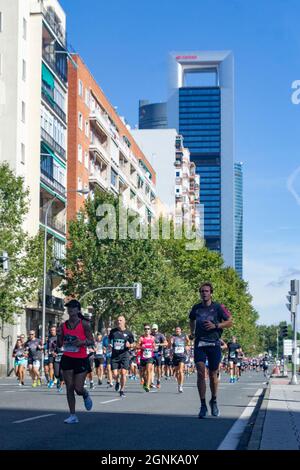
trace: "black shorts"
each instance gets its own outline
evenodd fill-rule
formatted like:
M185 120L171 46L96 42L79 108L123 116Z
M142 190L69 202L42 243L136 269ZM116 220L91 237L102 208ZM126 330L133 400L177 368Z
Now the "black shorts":
M236 358L228 358L228 363L232 362L235 366L236 365L238 361L238 359Z
M162 357L163 356L159 355L156 354L153 359L154 359L154 365L160 367L161 367L162 363Z
M97 368L104 364L104 358L102 357L96 358L95 356L94 361L95 367Z
M60 369L64 371L73 370L75 375L78 374L86 372L87 373L91 372L90 362L88 357L84 358L74 358L64 355L63 354L60 364Z
M51 355L49 355L48 360L49 364L53 364L54 362L54 357Z
M185 363L186 357L184 356L179 356L173 355L173 360L172 358L173 365L174 367L178 367L180 363Z
M153 364L154 362L154 358L149 358L147 359L141 359L140 366L142 367L146 367L147 364Z
M221 346L218 344L214 344L216 345L204 346L196 346L194 352L194 358L195 364L201 362L205 364L207 359L208 363L208 367L210 371L217 371L222 358Z
M170 366L171 364L171 358L170 357L166 357L165 360L165 366Z
M128 355L122 356L121 354L118 358L118 356L114 357L111 358L111 366L112 370L118 370L122 369L127 370L129 369L129 365L130 359Z

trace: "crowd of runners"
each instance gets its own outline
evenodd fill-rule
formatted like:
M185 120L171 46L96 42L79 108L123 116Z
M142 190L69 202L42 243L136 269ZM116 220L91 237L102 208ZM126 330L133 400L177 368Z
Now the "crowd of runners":
M20 335L13 351L15 363L15 371L20 387L24 386L27 368L31 378L33 388L42 386L41 372L42 360L44 372L43 384L50 388L55 388L59 393L66 389L70 415L64 422L70 424L77 423L78 419L75 413L75 393L83 397L85 408L89 411L93 405L89 391L102 386L113 388L124 399L127 380L138 381L145 392L149 392L151 388L161 389L164 381L173 380L177 387L178 393L183 393L185 377L197 373L197 384L201 404L198 418L205 418L208 411L206 403L206 383L208 378L211 392L210 408L212 416L220 416L217 404L217 391L221 373L228 374L228 379L232 384L238 381L242 373L252 370L268 373L269 357L255 358L246 357L235 336L227 343L221 339L223 329L232 327L232 318L230 312L222 305L212 301L213 288L210 283L204 283L199 290L202 301L194 306L189 314L190 326L190 333L183 332L179 325L171 334L160 333L158 324L144 324L144 331L138 336L127 329L125 316L121 315L117 318L115 326L95 335L91 331L90 322L82 315L80 303L74 299L66 304L69 319L58 327L52 326L44 344L35 335L35 331L30 331L28 337Z

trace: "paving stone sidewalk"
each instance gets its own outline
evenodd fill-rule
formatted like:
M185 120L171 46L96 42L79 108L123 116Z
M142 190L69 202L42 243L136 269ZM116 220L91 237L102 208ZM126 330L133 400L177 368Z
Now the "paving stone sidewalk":
M262 431L259 449L264 450L300 450L300 376L298 376L299 385L289 385L289 380L282 378L271 378L269 392L265 397L262 407L265 411L264 421Z

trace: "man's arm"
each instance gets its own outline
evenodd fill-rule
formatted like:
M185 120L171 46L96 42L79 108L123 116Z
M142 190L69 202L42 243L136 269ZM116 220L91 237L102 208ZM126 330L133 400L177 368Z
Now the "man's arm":
M63 324L61 324L57 329L57 347L60 348L63 346Z
M194 338L195 334L196 324L196 320L193 319L193 321L191 318L190 323L190 328L191 336L193 336Z

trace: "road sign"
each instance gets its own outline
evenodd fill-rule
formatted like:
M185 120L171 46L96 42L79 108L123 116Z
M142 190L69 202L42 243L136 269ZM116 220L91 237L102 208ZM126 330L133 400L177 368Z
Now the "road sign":
M283 344L284 356L287 356L292 355L292 340L289 339L285 340L287 339L283 340Z

